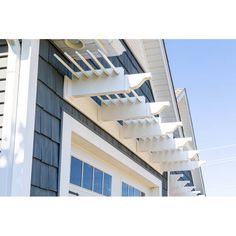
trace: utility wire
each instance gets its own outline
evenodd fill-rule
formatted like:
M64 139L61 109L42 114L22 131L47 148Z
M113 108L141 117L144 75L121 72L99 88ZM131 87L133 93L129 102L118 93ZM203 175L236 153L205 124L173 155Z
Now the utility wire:
M208 151L222 149L236 146L236 142L235 144L231 144L227 145L217 146L210 148L201 149L199 150L200 152L204 151Z
M236 161L236 156L230 156L232 157L221 158L223 159L218 159L207 161L205 165L203 166L211 166L216 165L223 164L231 162Z

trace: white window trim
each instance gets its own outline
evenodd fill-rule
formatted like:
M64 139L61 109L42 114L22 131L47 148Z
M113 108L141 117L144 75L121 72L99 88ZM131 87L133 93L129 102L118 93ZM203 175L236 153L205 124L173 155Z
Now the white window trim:
M112 158L117 161L118 161L133 171L139 174L140 176L153 184L153 186L159 189L159 196L163 195L162 194L162 181L160 180L152 174L136 163L117 149L90 130L79 122L77 121L65 112L63 112L63 121L61 151L60 171L59 192L59 196L68 196L70 183L70 162L72 138L72 132L86 140L87 142L91 143L109 155L111 153L113 154Z

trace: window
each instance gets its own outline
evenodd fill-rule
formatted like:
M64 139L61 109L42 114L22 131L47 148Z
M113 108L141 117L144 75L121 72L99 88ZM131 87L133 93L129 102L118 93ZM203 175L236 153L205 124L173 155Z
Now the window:
M82 161L81 161L76 158L72 157L71 160L71 170L70 179L70 183L80 186L81 186L82 172Z
M126 184L127 183L122 182L122 196L145 196L145 193L144 193L130 185Z
M128 185L126 183L122 182L122 196L129 196L128 193Z
M103 172L95 168L94 173L94 192L96 192L100 194L102 194L103 177Z
M72 156L71 160L70 183L84 188L105 196L111 196L111 191L112 177L106 173L76 158Z
M105 173L104 174L104 184L103 191L103 195L107 196L111 196L111 176Z
M86 163L84 163L83 174L83 187L87 189L92 190L93 180L93 167L90 165Z

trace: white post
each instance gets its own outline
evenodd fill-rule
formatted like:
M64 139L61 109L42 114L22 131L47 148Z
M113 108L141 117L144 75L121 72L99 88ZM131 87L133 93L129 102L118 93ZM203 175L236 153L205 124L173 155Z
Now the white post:
M8 58L6 80L6 85L4 111L3 121L2 140L0 160L0 196L9 196L11 191L12 165L14 157L15 128L16 126L15 121L16 117L18 86L19 77L20 59L21 48L18 40L7 40L8 46Z
M20 62L21 62L20 67L19 88L18 97L17 111L15 137L14 157L12 175L11 191L11 195L16 196L30 196L31 173L32 165L33 146L34 130L35 112L36 100L37 80L38 68L39 46L39 40L22 40L22 48Z

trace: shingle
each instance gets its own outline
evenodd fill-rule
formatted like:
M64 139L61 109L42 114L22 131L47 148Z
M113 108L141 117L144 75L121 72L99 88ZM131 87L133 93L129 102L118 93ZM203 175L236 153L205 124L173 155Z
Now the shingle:
M45 106L44 91L45 93L45 86L46 85L42 84L42 82L38 80L37 87L37 94L36 103L40 106L44 108Z
M53 93L52 95L51 93L51 101L52 105L51 109L52 109L50 112L59 119L61 119L61 108L60 97L59 99L57 95Z
M53 140L59 143L60 141L60 121L56 118L52 117L51 120L52 133L51 136L52 140Z
M49 186L48 186L50 190L57 191L58 187L58 169L54 167L49 166Z
M40 187L38 186L40 186L40 182L41 166L41 162L38 160L34 158L33 159L32 166L31 181L32 185Z
M55 167L59 167L59 144L53 142L52 145L53 149L52 156L52 165Z
M31 186L31 194L29 195L34 196L56 196L56 192L51 191L39 188L40 187Z
M47 189L48 189L49 183L49 166L47 164L41 163L41 167L40 182L40 188Z
M39 55L47 61L48 61L49 53L49 44L48 40L40 40Z
M36 104L35 118L35 131L40 132L40 112L41 108L37 105Z
M63 93L64 81L64 76L63 76L57 72L55 72L55 90L56 94L60 96L61 97L63 97Z
M0 46L5 45L7 45L7 43L5 39L0 39Z
M52 129L51 124L51 116L46 112L42 110L41 111L41 130L40 130L42 134L43 134L48 137L51 138L51 134L52 132L51 127Z
M33 157L37 158L37 159L41 160L41 144L42 140L41 135L35 132L34 135L34 142L33 153Z
M6 45L7 46L3 45L1 46L0 47L0 53L3 53L8 52L8 46Z
M43 162L48 164L51 165L53 164L52 151L53 153L52 146L52 141L49 139L45 137L42 137L41 151L42 153L41 158Z

